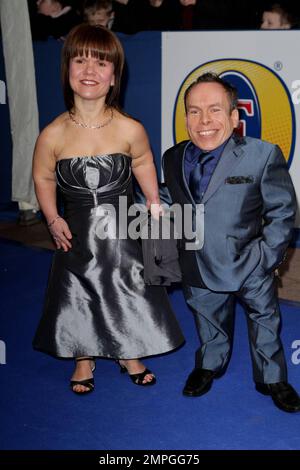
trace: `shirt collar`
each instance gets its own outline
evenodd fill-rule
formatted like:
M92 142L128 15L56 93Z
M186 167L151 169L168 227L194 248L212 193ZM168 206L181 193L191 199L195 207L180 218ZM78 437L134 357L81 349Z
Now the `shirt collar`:
M231 137L231 135L229 138L218 147L209 152L205 151L204 151L198 147L191 141L189 142L188 147L188 152L186 152L186 159L190 162L192 162L198 159L202 153L207 153L211 154L214 158L219 159L224 149Z

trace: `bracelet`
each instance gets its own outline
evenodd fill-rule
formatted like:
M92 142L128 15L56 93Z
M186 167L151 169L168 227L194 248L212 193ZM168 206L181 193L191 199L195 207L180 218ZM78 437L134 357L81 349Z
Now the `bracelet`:
M57 219L61 218L62 217L58 215L48 224L48 228L49 228L54 224Z

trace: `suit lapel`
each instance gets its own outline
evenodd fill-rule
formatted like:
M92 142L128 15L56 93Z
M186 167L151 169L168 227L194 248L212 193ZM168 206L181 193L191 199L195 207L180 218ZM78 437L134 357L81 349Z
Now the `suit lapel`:
M185 170L185 157L186 151L188 147L191 143L191 141L189 141L185 146L181 156L181 163L180 161L181 167L181 184L184 190L186 195L190 202L191 202L194 206L195 202L192 195L191 194L188 183L186 179Z
M244 152L243 148L244 140L238 136L234 135L228 142L223 152L212 176L206 191L201 202L204 203L211 197L224 182L227 176L229 176L232 169L240 160Z
M187 147L190 145L191 141L186 141L182 143L184 145L179 145L176 150L175 157L175 162L173 157L171 162L172 166L171 173L175 172L175 176L178 182L179 186L183 192L188 201L194 203L193 199L190 192L186 179L185 174L185 155ZM174 165L176 161L176 166Z
M180 190L181 195L180 199L185 201L185 203L193 202L185 177L184 164L185 151L190 142L191 141L183 141L172 148L166 151L163 157L163 165L166 182L170 187L176 186L176 191Z

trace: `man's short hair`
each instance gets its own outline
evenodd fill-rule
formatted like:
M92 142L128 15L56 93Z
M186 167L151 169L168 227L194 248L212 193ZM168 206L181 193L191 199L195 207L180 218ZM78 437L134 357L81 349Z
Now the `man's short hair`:
M190 92L196 85L203 83L216 83L222 86L227 94L229 100L230 106L230 112L237 108L238 104L238 93L236 87L235 87L225 80L221 78L217 74L210 72L206 72L198 77L194 82L192 82L186 90L184 95L184 99L185 111L187 111L187 99Z

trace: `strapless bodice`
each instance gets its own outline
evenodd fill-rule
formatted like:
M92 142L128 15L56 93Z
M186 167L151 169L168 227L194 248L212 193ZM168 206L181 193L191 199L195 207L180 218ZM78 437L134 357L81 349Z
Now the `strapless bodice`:
M57 161L56 168L56 173L57 183L63 195L64 201L67 205L74 203L84 206L96 206L104 200L113 199L121 195L125 195L132 194L131 173L131 159L128 155L120 153L114 153L112 154L64 158Z
M57 183L63 195L64 207L63 216L71 233L71 248L66 252L57 249L53 259L45 302L44 312L34 339L34 347L59 357L74 358L87 356L126 359L130 359L165 353L179 346L183 340L180 328L174 316L165 290L157 286L145 285L143 275L144 269L141 243L135 239L125 235L131 219L123 216L123 201L130 205L132 200L131 167L131 158L121 152L108 155L74 157L58 160L56 167ZM100 210L111 205L113 210Z

